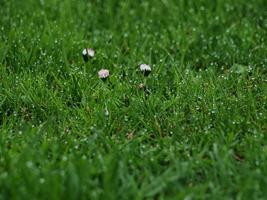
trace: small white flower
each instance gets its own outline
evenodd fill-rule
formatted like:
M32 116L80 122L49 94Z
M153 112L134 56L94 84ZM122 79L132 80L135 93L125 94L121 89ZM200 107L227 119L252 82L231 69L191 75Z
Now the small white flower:
M146 86L144 85L146 84L140 83L138 86L139 89L144 90L145 90Z
M82 53L83 55L87 55L87 49L84 49Z
M140 70L143 71L151 71L151 67L149 65L145 64L141 64L140 66Z
M145 64L141 64L140 66L140 70L143 74L144 73L145 76L148 76L149 75L151 71L151 67L149 65Z
M95 53L94 49L90 48L87 48L83 50L82 54L85 62L87 62L89 59L89 57L92 58L94 57Z
M105 69L101 69L98 73L99 78L104 80L108 78L109 74L109 70Z
M87 49L87 53L90 57L94 57L95 53L94 49Z

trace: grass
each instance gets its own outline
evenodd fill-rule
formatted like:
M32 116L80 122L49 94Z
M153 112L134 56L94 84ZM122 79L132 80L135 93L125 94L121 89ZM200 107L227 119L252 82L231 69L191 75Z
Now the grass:
M246 1L242 0L204 0L194 1L180 0L136 1L98 0L93 1L55 0L0 0L0 199L266 199L267 195L266 187L267 183L267 58L267 17L265 0ZM87 63L83 61L81 53L86 46L96 49L96 56ZM140 63L148 63L152 69L151 74L146 78L137 70ZM109 69L111 75L105 83L98 78L97 73L102 68ZM143 90L138 89L139 83L145 83L148 91L146 96Z

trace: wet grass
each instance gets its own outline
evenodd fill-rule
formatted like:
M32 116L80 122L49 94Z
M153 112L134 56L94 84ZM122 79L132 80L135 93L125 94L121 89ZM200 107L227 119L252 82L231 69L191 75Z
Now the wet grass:
M267 195L266 187L267 183L267 78L266 58L267 52L267 19L266 4L264 0L249 1L241 0L210 0L188 1L184 0L134 1L123 1L25 0L0 0L0 199L265 199ZM95 49L97 55L87 63L83 63L82 50L87 47ZM142 62L151 65L152 71L148 77L143 76L138 67ZM102 68L110 69L110 77L104 82L98 78L97 72ZM138 88L142 82L145 86L146 90Z

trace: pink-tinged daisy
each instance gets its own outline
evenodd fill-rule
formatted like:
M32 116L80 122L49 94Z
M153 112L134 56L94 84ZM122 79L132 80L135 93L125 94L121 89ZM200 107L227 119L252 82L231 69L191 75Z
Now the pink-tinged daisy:
M145 75L143 76L148 76L149 75L151 71L151 67L149 65L145 64L141 64L140 67L140 71Z
M109 70L105 69L101 69L98 73L99 78L103 80L106 80L109 76Z
M91 48L87 48L85 49L84 49L82 53L84 61L87 62L88 62L89 58L93 58L95 54L95 50Z

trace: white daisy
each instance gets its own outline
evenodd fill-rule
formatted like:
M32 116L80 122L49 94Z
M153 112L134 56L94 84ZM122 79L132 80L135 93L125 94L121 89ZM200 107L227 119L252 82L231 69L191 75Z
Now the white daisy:
M144 73L145 76L148 76L149 75L151 71L151 67L149 65L145 64L141 64L140 66L140 70L143 74Z

